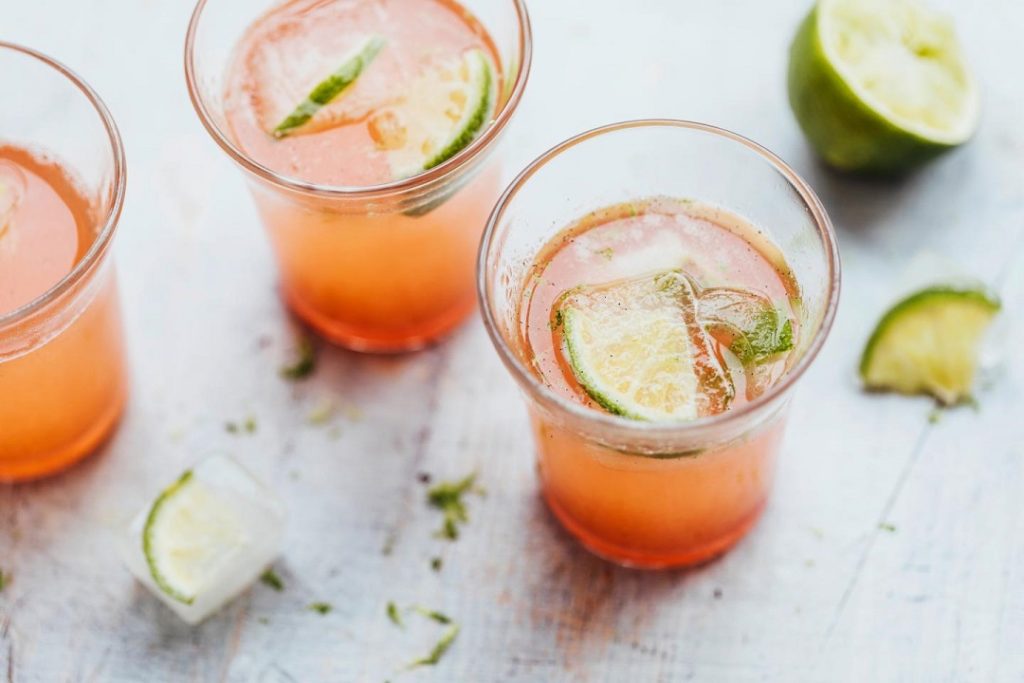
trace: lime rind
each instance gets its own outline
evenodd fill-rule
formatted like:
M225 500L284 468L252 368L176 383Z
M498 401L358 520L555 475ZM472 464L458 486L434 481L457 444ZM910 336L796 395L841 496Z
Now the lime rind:
M385 40L379 36L370 36L346 58L338 69L316 85L302 102L274 128L273 136L280 139L296 131L312 119L314 115L352 85L385 45Z
M983 289L941 285L927 288L911 295L898 302L882 317L866 344L859 366L859 373L866 388L874 390L887 390L909 395L928 394L947 406L969 399L975 376L982 339L992 320L1001 311L1001 304L997 297Z
M172 598L184 604L189 605L195 601L196 596L179 591L169 580L161 570L156 551L155 531L158 519L166 503L193 481L194 474L192 470L187 470L172 484L163 491L154 502L146 518L142 534L143 544L143 552L153 580L159 589Z
M945 129L924 123L899 112L876 93L859 82L862 75L830 46L836 20L828 16L856 6L851 0L821 0L800 25L790 49L788 88L790 104L800 126L812 145L826 162L841 170L881 174L902 173L926 162L961 144L971 137L977 125L978 107L977 91L960 54L958 45L950 28L943 45L926 48L941 51L949 69L959 69L962 79L959 101L950 105L960 109ZM927 90L932 84L893 84L888 88L898 96L904 90ZM875 67L877 73L892 79L893 68L886 72L884 65ZM917 5L900 0L892 6L911 5L916 12L928 12ZM929 14L927 21L941 21ZM936 107L918 109L927 112Z

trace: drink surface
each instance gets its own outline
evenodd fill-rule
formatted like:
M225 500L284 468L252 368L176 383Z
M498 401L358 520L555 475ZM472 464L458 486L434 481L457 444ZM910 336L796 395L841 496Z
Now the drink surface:
M486 83L492 94L501 91L496 50L481 23L453 0L292 0L273 8L253 23L239 43L227 79L224 108L231 137L249 155L277 173L315 183L339 186L371 186L397 179L388 154L413 139L417 121L409 120L416 107L403 107L411 97L429 98L431 88L428 76L436 71L439 80L447 78L461 56L478 49L489 60L494 77ZM315 113L308 122L286 135L274 135L275 128L317 87L369 39L382 45L350 85ZM440 106L463 106L461 91L451 93L452 102L440 102Z
M693 201L658 197L608 207L588 215L562 231L540 251L528 273L519 307L521 350L539 379L561 396L594 409L636 417L580 381L580 369L575 366L566 335L565 311L582 295L591 302L609 298L608 292L641 292L632 299L614 299L613 315L595 327L592 336L613 335L617 320L630 320L632 305L652 307L653 297L670 297L669 324L678 315L678 327L686 333L672 345L658 347L658 353L677 353L679 345L689 347L682 365L659 366L659 372L693 372L693 407L682 419L707 416L734 408L759 396L785 373L794 355L790 353L799 335L799 289L779 250L750 223L725 209ZM764 320L771 321L771 345L754 354L746 340L760 336L755 330ZM625 357L632 351L620 343L611 351ZM649 367L645 358L635 367ZM635 384L644 385L644 378L635 378ZM637 329L640 339L648 332Z
M70 272L91 246L96 236L90 204L61 166L27 150L14 146L0 145L0 315L13 311L43 294Z

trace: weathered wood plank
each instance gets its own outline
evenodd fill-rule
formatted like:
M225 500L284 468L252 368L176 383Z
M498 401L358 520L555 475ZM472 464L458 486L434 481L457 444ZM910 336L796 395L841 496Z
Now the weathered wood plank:
M960 260L966 269L993 274L1021 250L1024 228L1023 96L1013 66L1024 62L1024 7L1011 0L992 0L981 13L948 0L936 3L954 12L986 95L985 121L974 143L905 182L853 181L824 171L809 156L789 113L783 86L786 45L806 2L639 2L532 2L537 51L531 86L507 144L509 172L572 132L617 119L656 114L706 120L746 133L791 160L819 191L839 229L846 273L842 308L831 340L796 395L775 497L757 530L724 559L688 572L640 573L609 566L582 551L555 525L537 498L526 422L520 399L475 319L442 346L403 358L367 358L324 347L316 378L294 386L276 376L296 330L274 295L272 261L240 178L196 122L181 84L180 52L191 2L93 2L21 3L4 9L4 37L34 45L70 62L101 92L121 124L130 157L129 198L117 248L134 376L132 403L121 430L102 454L52 481L0 489L0 567L15 577L0 596L0 677L12 681L369 681L396 680L566 682L717 680L1020 680L1024 675L1024 567L1020 398L1024 367L1016 358L977 414L960 410L929 426L927 401L861 395L852 373L864 337L890 296L909 257L925 245ZM197 457L227 449L275 482L292 513L280 572L288 587L281 594L259 585L199 628L185 627L130 580L111 549L117 527L160 486ZM418 473L454 477L478 470L488 497L470 500L472 523L456 544L434 539L439 517L425 507ZM418 622L400 632L384 616L388 600L443 609L464 624L459 639L440 667L408 675L397 669L429 648L438 631ZM308 415L325 398L340 406L331 425L310 425ZM259 424L253 435L229 435L222 425L252 415ZM325 617L305 608L321 599L335 606ZM435 555L445 561L441 573L429 568Z

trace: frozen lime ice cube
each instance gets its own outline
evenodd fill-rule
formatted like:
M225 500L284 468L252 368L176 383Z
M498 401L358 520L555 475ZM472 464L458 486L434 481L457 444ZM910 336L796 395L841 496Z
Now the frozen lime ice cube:
M232 458L220 455L209 458L183 474L136 515L122 541L122 554L127 565L136 578L186 622L194 625L219 609L249 586L278 554L286 522L285 508L277 495Z

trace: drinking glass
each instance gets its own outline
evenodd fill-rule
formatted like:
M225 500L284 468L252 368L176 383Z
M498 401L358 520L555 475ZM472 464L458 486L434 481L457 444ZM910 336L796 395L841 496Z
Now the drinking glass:
M90 248L66 275L37 298L13 310L0 313L0 480L11 481L39 477L61 470L95 450L112 432L125 405L127 384L119 300L110 247L121 211L125 192L125 161L120 135L107 109L94 91L67 67L34 50L0 41L0 83L4 92L14 94L0 102L0 143L26 149L65 168L88 201L95 234Z
M823 207L808 185L784 162L760 145L729 131L698 123L670 120L647 120L619 123L585 133L554 147L527 167L503 194L489 219L482 242L478 266L478 289L485 325L499 356L524 393L537 452L540 487L549 507L567 530L595 553L622 564L654 568L695 564L721 553L738 541L757 520L768 499L793 388L815 357L830 329L838 300L840 267L833 230ZM533 369L519 308L527 272L541 248L571 222L596 209L649 196L690 198L722 207L746 218L782 251L801 289L799 336L790 370L761 396L728 412L679 424L636 421L591 409L555 393L541 381Z
M492 123L472 143L449 160L414 177L367 187L323 186L275 172L242 150L229 134L224 111L225 78L236 46L247 27L277 0L200 0L194 12L186 39L185 60L187 86L197 115L215 141L243 171L277 258L282 295L291 309L324 336L351 349L376 352L393 352L417 349L444 335L466 317L475 305L473 275L477 248L486 218L501 189L500 160L495 146L515 112L525 87L531 60L531 32L523 0L466 0L462 4L481 21L494 41L500 57L503 87Z

